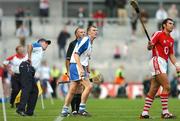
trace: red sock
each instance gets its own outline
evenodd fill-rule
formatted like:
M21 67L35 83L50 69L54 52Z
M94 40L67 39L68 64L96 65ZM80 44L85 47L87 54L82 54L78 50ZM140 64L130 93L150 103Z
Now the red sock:
M161 96L162 109L163 113L162 111L163 114L168 113L169 113L168 108L168 94L161 94L160 98Z
M151 96L146 96L145 101L145 103L142 114L144 117L144 115L148 115L149 109L150 109L153 102L154 98L150 97Z

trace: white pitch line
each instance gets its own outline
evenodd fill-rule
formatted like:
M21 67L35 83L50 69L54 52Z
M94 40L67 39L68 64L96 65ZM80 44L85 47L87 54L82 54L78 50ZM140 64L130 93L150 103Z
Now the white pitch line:
M64 117L59 116L53 121L61 121L65 118Z

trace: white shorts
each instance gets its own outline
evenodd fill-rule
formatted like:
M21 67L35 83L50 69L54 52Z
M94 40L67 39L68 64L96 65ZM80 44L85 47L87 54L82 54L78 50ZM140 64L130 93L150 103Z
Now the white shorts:
M167 61L164 59L160 57L156 56L152 58L149 64L151 73L153 77L154 76L162 73L167 73Z

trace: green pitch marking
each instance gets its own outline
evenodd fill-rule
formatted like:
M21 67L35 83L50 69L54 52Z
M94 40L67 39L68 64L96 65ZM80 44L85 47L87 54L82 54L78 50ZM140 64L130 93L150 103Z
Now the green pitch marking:
M79 116L73 117L75 116L71 116L64 118L60 118L60 113L63 103L64 102L59 99L55 99L54 101L54 105L51 104L50 100L45 99L44 103L46 107L44 110L41 107L41 103L39 99L38 101L35 112L35 116L29 117L22 117L16 114L15 111L15 107L14 109L10 108L10 107L9 103L6 103L7 119L7 121L140 121L139 116L143 108L144 103L144 99L139 99L133 100L123 99L117 98L119 99L107 99L103 100L95 99L90 99L88 100L87 109L92 116L93 117L85 117ZM163 119L160 118L161 110L161 104L159 99L156 99L153 103L152 107L150 111L150 115L151 115L153 119L151 120L155 121L159 121ZM180 100L176 99L170 99L169 102L169 110L179 118L172 120L175 121L179 121L180 119ZM2 105L0 102L0 121L3 121L3 118Z

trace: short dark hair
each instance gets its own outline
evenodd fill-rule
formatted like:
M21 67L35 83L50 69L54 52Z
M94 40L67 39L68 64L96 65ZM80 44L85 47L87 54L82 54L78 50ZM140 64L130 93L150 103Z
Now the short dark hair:
M174 21L174 20L170 18L167 18L163 20L162 25L162 29L164 29L164 26L163 25L167 23L169 21L175 22Z
M16 52L18 52L19 48L24 46L20 45L18 45L15 49Z
M89 32L91 28L98 28L96 26L92 25L90 26L88 26L87 30L87 34Z

